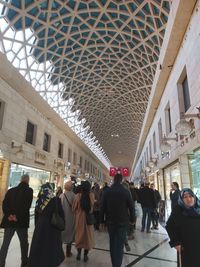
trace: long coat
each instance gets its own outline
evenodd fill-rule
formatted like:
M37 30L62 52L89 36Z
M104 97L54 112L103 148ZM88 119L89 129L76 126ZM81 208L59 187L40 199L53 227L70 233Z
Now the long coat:
M33 192L32 188L30 188L28 184L24 182L22 182L16 187L14 187L8 190L3 201L3 210L4 216L2 220L1 227L4 228L28 228L29 226L29 220L30 214L29 212L31 205L33 197ZM16 222L8 220L8 216L12 214L13 216L15 213L17 220Z
M182 267L197 267L200 261L200 250L199 252L200 244L200 216L195 217L187 216L183 214L183 210L180 206L176 206L173 210L168 220L166 225L166 229L169 235L170 239L170 243L171 247L176 247L174 246L180 245L182 246L182 250L181 254L182 258Z
M51 218L53 213L56 209L56 200L57 202L57 207L59 215L64 219L64 213L61 205L61 201L58 197L53 197L49 202L38 219L34 232L31 245L29 259L29 263L28 267L55 267L59 266L64 259L65 258L62 247L61 235L61 231L54 228L50 223Z
M171 207L171 211L178 203L178 201L180 194L181 191L178 189L173 192L170 192Z
M72 206L74 201L75 195L72 191L67 191L60 196L63 209L65 218L65 229L62 233L62 239L63 243L69 244L74 241L75 235L75 217L73 212L72 211ZM66 200L68 199L68 201ZM69 201L69 203L67 202ZM67 196L67 199L66 198Z
M87 250L89 250L93 248L94 246L94 226L92 225L87 225L86 222L86 216L85 211L81 209L80 204L81 193L78 193L75 198L73 205L73 210L75 213L75 244L77 248L83 248ZM94 198L94 194L92 193L90 193L90 199L91 207L91 212L93 212L93 207L95 199Z

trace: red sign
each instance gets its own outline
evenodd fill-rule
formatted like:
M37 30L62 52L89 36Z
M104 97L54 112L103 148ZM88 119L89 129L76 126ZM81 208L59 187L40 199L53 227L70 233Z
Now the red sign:
M126 176L129 176L129 169L124 167L123 169L122 167L122 174L121 172L122 176L128 177Z
M110 167L110 173L109 171L110 176L116 176L114 175L118 173L125 177L129 176L129 169L126 167Z
M111 176L115 176L116 172L116 168L114 167L110 167L110 170L109 175Z

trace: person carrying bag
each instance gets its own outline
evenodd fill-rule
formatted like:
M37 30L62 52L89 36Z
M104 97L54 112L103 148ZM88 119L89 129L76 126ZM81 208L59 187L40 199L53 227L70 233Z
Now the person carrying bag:
M52 214L51 221L51 225L55 228L60 231L63 231L65 228L65 223L64 218L59 215L58 210L58 206L57 202L58 200L56 196L56 202L55 200L56 205L54 206L56 206L55 210Z

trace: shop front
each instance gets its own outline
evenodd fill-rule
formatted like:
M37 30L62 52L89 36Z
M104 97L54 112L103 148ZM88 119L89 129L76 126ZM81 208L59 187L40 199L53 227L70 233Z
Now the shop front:
M35 205L35 202L37 198L38 193L42 184L43 184L46 182L50 181L50 172L44 170L31 167L14 163L12 163L10 168L10 172L8 184L8 188L10 188L16 186L20 183L21 176L24 174L29 174L30 178L29 186L33 189L33 200L32 207L36 206Z
M196 195L200 198L200 148L199 148L194 151L194 154L192 154L188 155L189 164L191 181L191 187Z
M180 169L180 165L178 161L176 161L166 167L165 169L164 167L164 191L166 203L166 215L167 217L170 215L171 211L171 204L170 197L171 183L173 182L177 182L181 189L181 182Z

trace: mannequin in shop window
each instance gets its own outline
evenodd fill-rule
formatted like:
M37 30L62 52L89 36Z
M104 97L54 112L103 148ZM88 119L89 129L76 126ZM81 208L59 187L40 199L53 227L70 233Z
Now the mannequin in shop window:
M173 210L176 205L177 207L179 197L180 195L179 184L176 182L172 182L171 187L170 194L171 206L171 210Z

